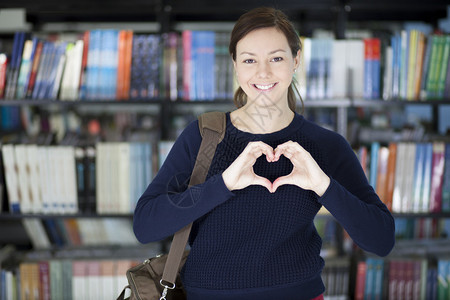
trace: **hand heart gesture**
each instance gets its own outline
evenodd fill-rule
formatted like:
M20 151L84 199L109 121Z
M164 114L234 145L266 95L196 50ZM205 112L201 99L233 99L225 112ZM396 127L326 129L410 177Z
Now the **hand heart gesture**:
M296 142L289 141L278 146L275 150L270 146L262 142L250 142L243 151L229 167L222 174L225 184L229 190L235 190L242 189L251 185L260 185L266 187L272 194L281 186L287 184L295 185L301 188L314 191L317 195L322 196L330 184L330 179L322 170L312 156L300 145ZM266 178L255 174L253 166L258 158L265 153L268 162L276 162L282 154L291 161L293 165L292 173L278 178L272 183Z

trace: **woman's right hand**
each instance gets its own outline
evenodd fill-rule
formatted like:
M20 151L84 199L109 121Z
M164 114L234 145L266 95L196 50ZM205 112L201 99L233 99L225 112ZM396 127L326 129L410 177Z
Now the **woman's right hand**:
M242 189L251 185L260 185L266 187L270 192L272 188L272 184L268 179L255 174L253 167L256 161L261 155L265 154L268 162L273 162L275 159L274 151L272 147L262 142L258 141L259 142L249 142L245 149L243 151L229 167L223 172L222 176L225 184L230 191Z

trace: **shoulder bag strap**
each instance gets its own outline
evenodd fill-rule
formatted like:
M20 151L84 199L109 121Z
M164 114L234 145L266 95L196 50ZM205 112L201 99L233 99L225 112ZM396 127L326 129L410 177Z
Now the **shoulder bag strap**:
M202 136L202 140L191 177L189 186L197 185L205 181L207 174L217 146L222 140L225 134L225 126L226 124L225 113L219 112L210 112L199 115L199 128ZM179 230L175 235L174 235L163 273L161 284L165 286L168 282L169 284L168 288L175 287L175 282L183 254L187 244L192 225L192 223Z

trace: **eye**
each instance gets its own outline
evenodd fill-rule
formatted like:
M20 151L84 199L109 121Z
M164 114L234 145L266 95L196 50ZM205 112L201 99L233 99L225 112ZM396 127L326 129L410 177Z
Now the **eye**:
M272 59L272 61L277 62L281 61L284 59L281 57L276 57Z
M253 59L247 59L243 61L245 64L251 64L255 62L255 60Z

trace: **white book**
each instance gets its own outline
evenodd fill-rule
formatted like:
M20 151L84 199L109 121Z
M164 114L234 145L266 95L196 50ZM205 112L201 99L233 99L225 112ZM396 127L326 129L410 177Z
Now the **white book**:
M72 266L73 275L72 278L72 300L83 300L90 299L89 295L87 277L87 262L80 260L74 260Z
M402 212L408 213L413 211L413 191L414 169L415 167L414 162L416 154L416 143L408 142L406 147L406 151L405 172L403 173L404 179L404 184L403 189L404 191L402 201Z
M75 152L74 147L70 146L65 146L61 148L64 162L63 165L63 170L64 174L63 179L64 192L65 192L64 198L66 211L68 213L78 213L78 208L77 185L76 180L75 157Z
M105 213L104 205L105 199L104 201L105 195L105 181L106 181L104 169L105 162L105 143L96 143L96 154L95 158L96 174L96 209L98 214Z
M42 181L40 175L40 169L39 171L40 165L38 155L38 145L27 145L26 148L27 159L29 167L29 176L30 188L32 196L32 213L43 213L43 202L41 196L41 191Z
M106 169L105 171L107 178L106 178L109 183L107 184L108 190L107 189L108 195L106 205L107 209L106 213L118 213L121 199L121 189L122 183L120 182L121 174L119 174L119 166L120 162L119 149L118 143L113 143L109 142L111 143L107 143L107 151L106 158L107 162L105 165Z
M348 69L348 73L351 75L348 77L349 83L349 96L357 98L363 98L364 76L364 42L361 40L348 40L347 43L347 54L346 58Z
M84 44L83 40L77 40L76 43L69 46L66 51L66 62L64 74L62 80L61 87L60 100L74 100L78 99L78 95L80 79L81 68L82 62L83 48Z
M51 243L49 239L42 223L40 219L36 218L23 218L22 223L27 234L30 239L34 249L46 249L51 247Z
M144 168L144 164L142 164L142 158L143 148L141 147L141 143L130 143L130 175L129 200L129 204L131 211L134 211L138 198L140 197L139 192L144 193L143 183L145 179L144 176L138 175L144 173L140 171Z
M296 73L297 82L298 86L297 87L303 99L306 99L308 86L307 77L311 55L311 39L309 38L304 38L303 37L302 42L301 61Z
M53 177L52 179L54 183L53 187L54 189L54 206L55 210L54 213L62 214L67 213L68 210L67 205L68 201L67 200L67 188L65 184L64 157L64 146L55 146L51 148L52 154L49 159L53 162Z
M101 263L101 279L102 299L114 299L119 295L115 293L116 288L115 287L115 280L114 275L115 261L111 260L103 260L99 263Z
M26 145L20 144L14 146L15 155L17 170L19 190L20 206L22 213L32 213L32 201L31 197L32 197L30 190L30 182L29 173L28 158L26 150Z
M21 212L19 193L18 176L16 168L14 145L10 144L6 144L1 146L2 155L4 166L4 173L6 184L6 188L9 201L9 208L11 213L17 213Z
M346 40L334 40L333 42L331 62L331 89L332 97L337 98L343 98L347 96L347 80L348 82L347 74L346 48L347 42Z
M382 96L384 100L388 100L392 98L392 94L393 74L393 50L391 46L387 46L385 52L385 67L383 81L383 94Z
M40 191L41 195L40 195L42 202L42 213L50 213L53 204L52 201L52 186L54 183L50 178L51 167L50 162L48 156L49 147L45 146L39 146L37 150L37 159L39 172L40 184Z
M86 299L107 299L102 296L102 292L101 271L101 266L99 261L97 260L91 260L87 261L87 289L89 294L89 298Z
M84 44L83 40L78 40L75 44L73 55L73 80L70 81L69 89L70 91L71 99L75 100L79 98L79 88L81 75L82 63Z
M398 213L402 211L402 207L403 189L402 190L404 175L403 177L406 148L406 143L400 142L397 146L396 162L395 169L394 185L392 205L392 212Z
M118 171L117 169L119 192L118 205L116 213L128 213L132 212L131 201L130 197L131 179L132 168L131 159L132 147L130 143L126 142L116 143L118 157L117 158L117 163Z

